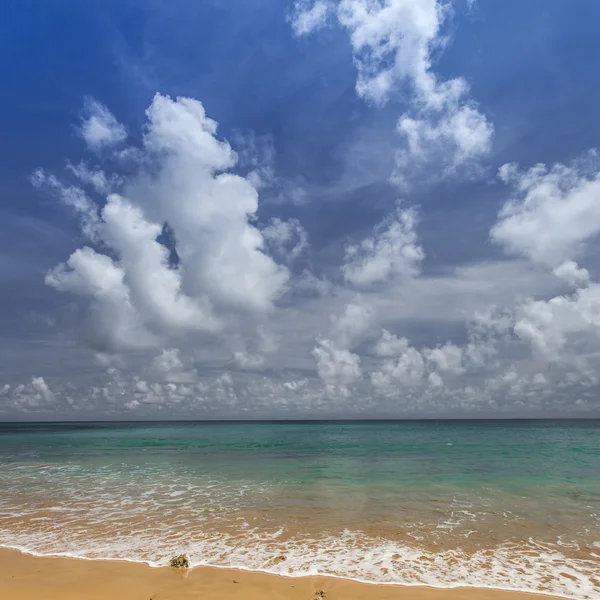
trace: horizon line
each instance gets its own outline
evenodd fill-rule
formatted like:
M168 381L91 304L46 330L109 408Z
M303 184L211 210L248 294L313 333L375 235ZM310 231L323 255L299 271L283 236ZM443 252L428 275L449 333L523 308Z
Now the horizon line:
M600 415L593 417L470 417L415 417L393 418L307 418L285 419L158 419L111 419L65 420L14 420L0 421L0 426L20 424L27 425L78 424L116 424L185 423L210 424L261 424L327 423L367 423L390 422L457 422L474 421L478 422L487 421L591 421L600 420Z

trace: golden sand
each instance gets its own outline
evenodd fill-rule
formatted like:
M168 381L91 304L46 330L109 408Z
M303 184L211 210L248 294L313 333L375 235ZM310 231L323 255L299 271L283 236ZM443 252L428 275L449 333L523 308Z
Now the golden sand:
M151 568L144 565L119 561L83 560L67 558L42 558L24 554L14 550L0 549L0 600L201 600L322 600L318 592L323 590L325 600L535 600L552 596L473 588L461 588L442 590L426 587L364 584L347 580L317 576L293 578L267 574L209 567L198 567L186 572L170 568Z

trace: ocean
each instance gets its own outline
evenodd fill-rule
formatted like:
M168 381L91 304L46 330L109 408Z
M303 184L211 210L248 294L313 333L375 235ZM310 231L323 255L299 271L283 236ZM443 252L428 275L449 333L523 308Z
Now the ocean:
M0 544L37 554L143 561L151 565L165 565L172 555L187 552L193 565L229 566L295 576L318 573L377 583L420 584L443 587L466 585L543 592L579 599L600 598L600 420L519 421L476 421L88 423L0 424Z

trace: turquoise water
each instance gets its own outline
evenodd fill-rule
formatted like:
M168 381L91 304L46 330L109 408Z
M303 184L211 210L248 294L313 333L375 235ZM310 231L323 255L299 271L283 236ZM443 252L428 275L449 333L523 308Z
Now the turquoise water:
M294 575L317 572L376 582L453 586L463 584L551 592L573 598L600 598L600 421L479 421L260 423L0 424L0 544L38 553L138 560L160 565L174 553L189 552L193 563L243 567Z

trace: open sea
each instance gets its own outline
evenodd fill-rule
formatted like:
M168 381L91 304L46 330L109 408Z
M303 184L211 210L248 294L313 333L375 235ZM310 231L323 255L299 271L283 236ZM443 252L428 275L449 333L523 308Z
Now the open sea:
M600 420L562 421L429 421L245 423L108 423L0 424L0 544L37 554L122 559L164 566L172 555L187 552L193 565L230 566L289 575L325 574L378 583L481 586L551 593L577 599L600 598Z

